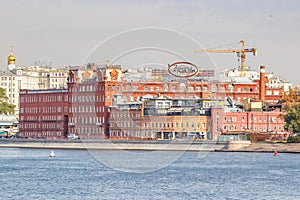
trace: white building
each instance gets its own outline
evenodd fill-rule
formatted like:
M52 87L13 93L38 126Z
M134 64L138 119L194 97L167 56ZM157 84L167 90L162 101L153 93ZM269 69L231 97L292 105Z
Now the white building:
M0 70L0 86L6 90L6 94L8 98L8 103L14 104L16 106L15 113L18 114L19 110L19 89L33 89L37 90L39 89L44 90L58 88L67 88L68 68L60 69L56 69L49 67L32 66L20 67L16 67L15 62L16 58L13 54L11 48L10 53L8 58L8 62L7 69Z
M289 92L289 89L293 87L291 82L289 82L281 78L273 73L266 73L265 75L267 76L269 81L268 80L267 86L270 88L283 88L284 92Z
M49 67L31 66L27 66L25 67L17 67L15 71L16 75L18 76L22 83L21 85L21 89L43 89L43 90L47 89L62 88L66 88L67 86L68 68L62 69L56 69Z
M241 77L242 72L238 69L234 68L235 69L226 69L226 70L222 72L222 76L225 77L230 77L228 78L235 77ZM249 78L253 80L254 79L259 79L260 77L260 76L259 72L256 71L249 68L248 69L245 73L245 76L243 77Z
M272 72L273 73L265 73L265 75L268 79L268 83L266 85L270 88L283 88L284 93L285 92L288 92L291 87L292 89L292 83L285 80L281 78ZM222 76L226 78L232 78L241 77L241 71L235 68L233 69L226 69L223 73L222 71ZM249 68L248 69L245 73L244 79L256 80L260 79L260 73L256 71Z

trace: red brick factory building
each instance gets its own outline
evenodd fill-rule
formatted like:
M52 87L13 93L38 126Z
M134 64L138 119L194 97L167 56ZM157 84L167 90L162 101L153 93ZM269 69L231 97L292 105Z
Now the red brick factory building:
M269 88L266 84L268 80L264 73L265 67L260 67L260 79L252 81L243 82L233 81L212 81L204 78L186 79L173 79L162 77L157 77L157 71L155 71L155 76L150 72L149 78L132 78L128 74L122 70L121 66L107 64L103 66L97 66L93 64L83 69L78 67L70 67L68 81L68 89L44 90L20 90L20 136L28 138L47 138L52 139L65 138L69 135L73 134L78 136L83 139L106 139L110 137L115 138L125 137L125 134L121 131L118 132L116 126L113 127L114 131L110 131L110 110L116 110L116 105L136 102L142 106L144 99L163 97L177 99L213 99L225 101L230 100L241 104L247 100L276 102L281 99L283 92L283 88ZM230 130L230 125L226 125L220 118L219 128L212 128L209 130L217 132L209 135L217 135ZM269 126L263 125L261 131L273 131L273 126ZM199 126L199 132L202 138L207 138L202 134L209 131L207 126L203 131ZM264 119L271 114L260 111L260 116L264 122ZM283 130L283 119L281 124L276 125L276 131ZM148 132L141 137L150 137L151 133ZM161 135L157 137L164 138L168 136ZM248 125L245 129L254 128ZM240 130L240 125L235 130ZM171 129L167 132L173 133ZM256 130L260 130L258 125ZM144 122L139 124L141 127ZM167 73L161 73L165 76ZM115 125L119 123L114 121ZM250 115L246 113L245 116Z

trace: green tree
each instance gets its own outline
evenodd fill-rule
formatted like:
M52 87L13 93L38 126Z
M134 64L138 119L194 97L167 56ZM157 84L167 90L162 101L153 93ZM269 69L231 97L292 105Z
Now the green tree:
M7 102L8 98L6 95L6 90L4 88L0 88L0 114L12 114L14 113L15 105L11 104Z
M300 130L300 89L299 87L295 87L294 89L291 88L288 92L283 95L282 102L284 114L284 116L283 116L286 123L285 125L285 129L291 132L299 132Z
M289 107L286 111L284 118L286 123L285 125L285 129L289 131L296 132L300 132L300 107L299 105L296 105Z

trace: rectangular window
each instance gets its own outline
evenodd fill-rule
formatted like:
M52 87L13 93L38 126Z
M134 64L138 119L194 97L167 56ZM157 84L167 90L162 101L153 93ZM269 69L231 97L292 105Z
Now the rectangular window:
M268 96L272 95L272 91L268 90L266 91L266 95L270 95Z
M217 87L214 85L212 85L211 88L211 92L215 93L217 91Z
M164 87L164 91L168 91L168 86L166 84Z

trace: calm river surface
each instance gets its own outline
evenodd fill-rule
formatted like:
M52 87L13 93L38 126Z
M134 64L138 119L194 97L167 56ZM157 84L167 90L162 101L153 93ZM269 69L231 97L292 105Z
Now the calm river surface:
M276 158L270 153L209 153L187 152L169 164L150 172L129 173L117 170L114 165L104 164L89 151L64 150L55 150L56 157L52 158L49 157L50 150L0 148L0 180L1 186L0 199L152 199L260 199L300 199L300 154L279 154ZM123 159L129 161L121 164L126 165L133 162L125 156L148 154L152 152L140 151L123 154L121 150L114 151L101 151L97 153L106 154L114 160L114 155L122 155ZM165 152L162 158L166 156L172 157L179 152ZM158 161L149 159L149 166ZM159 161L160 154L156 152L155 156Z

